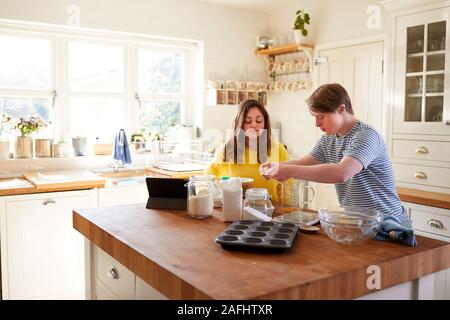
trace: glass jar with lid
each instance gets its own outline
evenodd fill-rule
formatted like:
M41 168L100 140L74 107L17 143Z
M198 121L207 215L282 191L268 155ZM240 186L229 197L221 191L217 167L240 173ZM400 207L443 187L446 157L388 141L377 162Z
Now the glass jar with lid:
M187 184L188 190L188 209L187 211L189 216L193 218L204 218L211 217L213 213L213 209L214 205L213 200L214 184L214 180L212 176L191 176Z
M245 197L245 205L250 207L263 213L272 218L272 215L274 208L269 198L269 194L267 189L263 188L250 188L246 190Z

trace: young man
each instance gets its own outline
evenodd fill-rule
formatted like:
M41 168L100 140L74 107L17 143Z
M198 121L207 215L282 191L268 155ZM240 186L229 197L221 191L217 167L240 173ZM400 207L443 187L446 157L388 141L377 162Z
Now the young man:
M358 120L354 116L350 99L345 89L340 84L325 84L316 89L307 101L311 115L315 118L315 124L325 133L316 144L311 153L299 159L274 164L266 163L262 164L260 170L262 175L267 179L275 179L281 181L292 178L322 183L334 183L336 189L340 206L358 206L375 209L386 215L392 215L403 221L408 221L407 211L402 205L396 190L393 171L385 143L379 133L370 126Z

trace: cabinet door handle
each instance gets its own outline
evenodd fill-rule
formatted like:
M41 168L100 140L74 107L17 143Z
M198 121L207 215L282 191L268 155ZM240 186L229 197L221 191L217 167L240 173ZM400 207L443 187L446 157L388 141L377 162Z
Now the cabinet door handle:
M422 146L421 147L417 147L415 151L418 154L428 154L429 152L429 151L426 147Z
M428 220L427 224L432 227L438 229L442 229L444 227L442 222L436 219L431 219L429 220Z
M42 205L46 206L47 205L52 204L56 204L56 201L52 199L46 199L42 201Z
M416 172L414 175L415 178L418 179L427 179L427 175L423 172Z
M110 266L108 274L112 279L119 279L119 273L115 266Z

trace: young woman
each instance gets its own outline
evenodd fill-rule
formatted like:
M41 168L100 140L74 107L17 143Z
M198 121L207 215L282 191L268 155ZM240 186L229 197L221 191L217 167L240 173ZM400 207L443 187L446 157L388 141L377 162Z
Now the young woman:
M287 151L283 145L272 137L271 127L269 114L265 108L259 101L251 99L247 99L240 104L232 124L232 137L216 151L213 161L204 173L213 175L220 179L221 176L240 177L248 177L254 180L252 187L262 188L266 188L274 201L279 203L279 190L276 189L279 184L276 180L266 181L260 174L259 169L261 164L265 162L287 161L289 159Z
M380 134L370 126L355 118L350 99L346 90L340 84L325 84L316 89L307 101L311 115L315 118L315 125L325 133L316 144L311 153L299 159L275 164L265 163L261 166L261 171L265 178L283 181L289 178L295 178L322 183L334 183L340 206L360 206L378 210L385 215L392 215L403 221L408 220L407 211L402 205L397 193L393 171L386 146Z

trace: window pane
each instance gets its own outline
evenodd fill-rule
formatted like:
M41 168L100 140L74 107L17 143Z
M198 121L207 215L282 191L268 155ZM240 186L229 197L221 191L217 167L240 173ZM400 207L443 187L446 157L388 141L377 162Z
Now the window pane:
M70 136L82 135L92 139L98 137L101 139L113 139L117 131L125 126L124 114L124 107L122 99L106 98L96 98L74 97L70 99Z
M69 86L71 90L76 91L101 92L123 92L123 78L124 70L123 62L123 47L118 47L80 43L69 43Z
M141 110L139 116L140 129L145 129L151 131L155 131L163 134L164 135L166 134L168 129L174 125L180 123L181 115L181 103L173 101L143 101Z
M47 127L41 129L38 133L52 137L52 127L50 121L50 103L49 99L41 98L22 98L0 97L0 117L3 113L12 118L8 124L4 124L2 128L3 134L19 135L19 131L12 127L18 122L20 118L23 118L28 121L32 116L41 118L47 125Z
M181 53L177 52L166 52L143 49L139 49L139 92L144 93L175 94L181 94L181 83L183 67L183 61Z
M14 37L0 36L0 88L27 89L40 89L49 90L51 85L51 49L49 40L20 38Z

